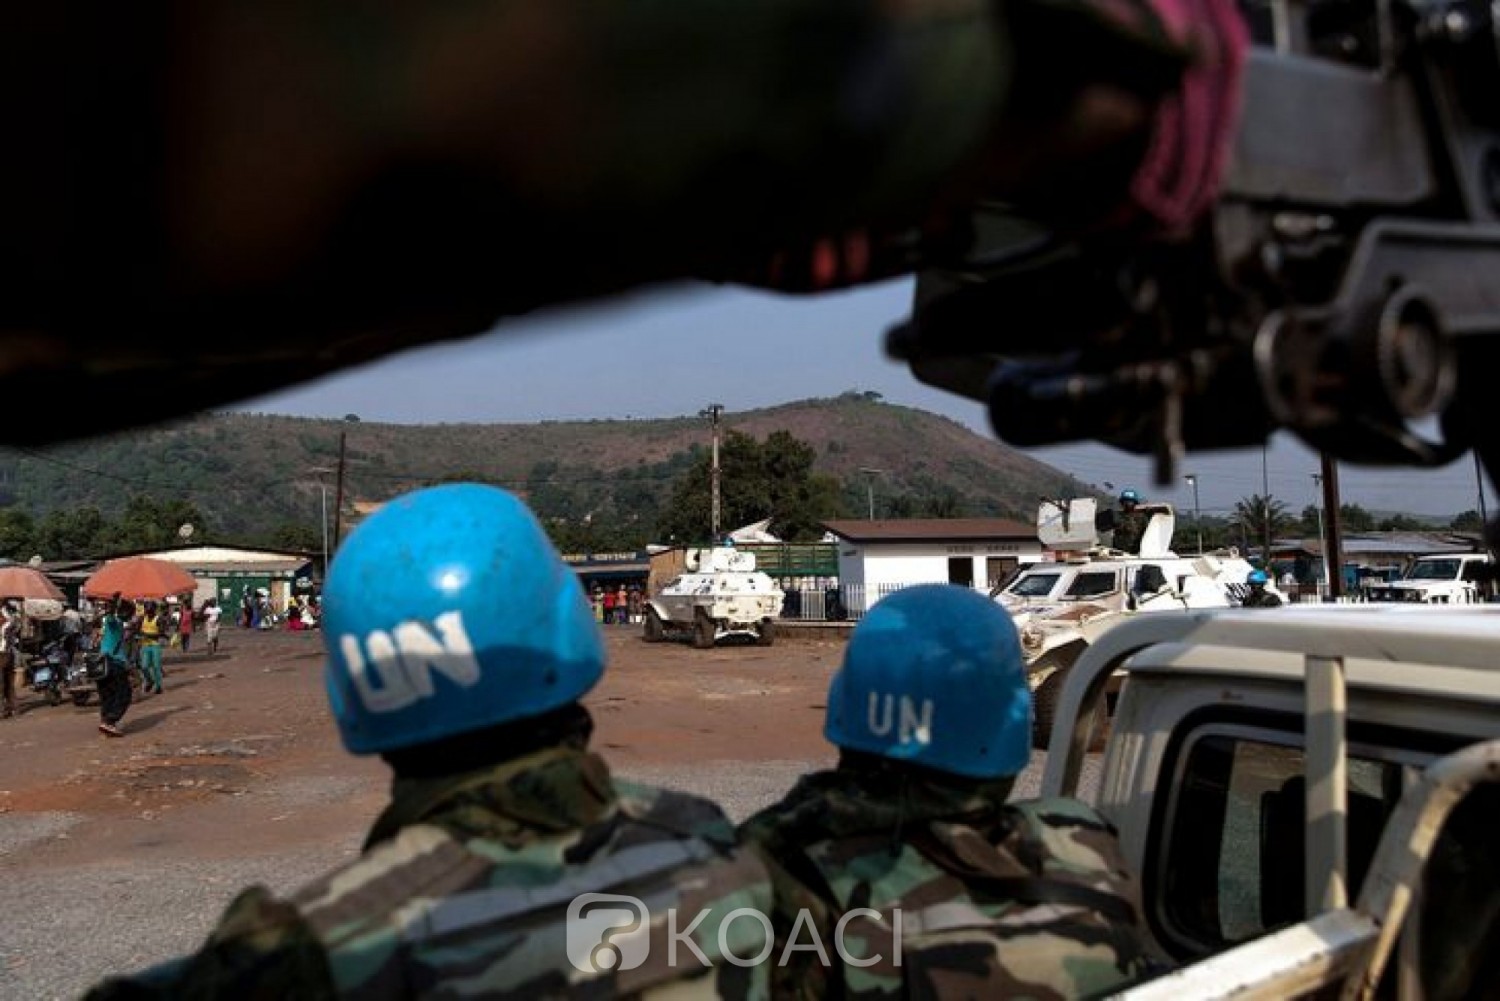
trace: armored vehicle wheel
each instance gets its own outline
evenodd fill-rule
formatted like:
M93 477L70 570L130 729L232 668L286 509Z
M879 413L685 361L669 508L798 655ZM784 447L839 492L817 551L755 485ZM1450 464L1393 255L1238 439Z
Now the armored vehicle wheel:
M716 627L712 618L700 609L696 612L692 638L693 646L698 649L705 649L710 648L714 645L716 633Z
M74 705L80 707L85 706L89 703L92 692L87 691L71 692L70 694Z
M60 690L56 688L50 688L47 692L47 701L49 705L57 705L61 703L62 699L62 694Z
M664 639L665 631L663 623L660 616L654 608L648 607L645 614L644 633L644 639L648 642L660 642Z
M759 629L757 633L756 641L758 645L767 647L773 645L776 635L776 624L768 618L761 621Z

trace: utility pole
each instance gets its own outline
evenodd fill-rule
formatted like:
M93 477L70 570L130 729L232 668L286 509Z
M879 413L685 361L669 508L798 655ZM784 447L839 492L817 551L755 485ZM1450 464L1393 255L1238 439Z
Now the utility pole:
M1343 582L1341 548L1340 505L1337 464L1329 455L1324 452L1321 456L1323 496L1326 515L1324 519L1325 534L1323 542L1325 565L1327 569L1329 594L1332 599L1343 595Z
M1479 511L1483 525L1487 530L1488 520L1483 475L1480 459L1477 449L1472 452L1475 469L1478 497Z
M880 469L861 467L860 472L867 476L867 496L868 520L874 520L875 514L875 510L873 496L873 486L874 476L881 475L886 471Z
M339 450L336 477L336 482L333 539L333 547L335 552L340 542L341 534L341 517L343 505L345 477L346 443L346 432L341 431L339 441Z
M327 501L327 491L326 484L320 482L319 486L321 502L322 565L322 580L326 583L328 570L329 550L329 539Z
M1330 594L1332 588L1330 567L1326 551L1326 538L1324 516L1324 498L1322 494L1322 482L1323 478L1321 473L1311 474L1315 486L1318 533L1320 544L1324 549L1323 572L1325 591Z
M1263 537L1262 562L1266 571L1270 573L1271 563L1272 531L1271 518L1271 498L1269 489L1268 468L1268 443L1263 443L1262 450L1262 457L1263 503L1262 510L1263 518L1262 533Z
M710 477L711 481L711 537L714 544L719 543L720 533L721 495L720 445L720 417L724 409L723 404L711 403L702 414L710 417L712 424L712 443Z
M1193 494L1194 520L1197 542L1197 552L1201 555L1204 551L1199 500L1199 486L1197 474L1187 474L1184 478L1191 487Z

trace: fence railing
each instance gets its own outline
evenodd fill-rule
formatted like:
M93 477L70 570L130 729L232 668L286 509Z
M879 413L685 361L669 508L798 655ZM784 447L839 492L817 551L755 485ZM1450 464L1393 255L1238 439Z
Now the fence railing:
M857 621L880 599L903 588L926 582L911 582L896 584L841 584L824 587L786 589L781 618L806 621ZM988 588L980 592L988 594Z

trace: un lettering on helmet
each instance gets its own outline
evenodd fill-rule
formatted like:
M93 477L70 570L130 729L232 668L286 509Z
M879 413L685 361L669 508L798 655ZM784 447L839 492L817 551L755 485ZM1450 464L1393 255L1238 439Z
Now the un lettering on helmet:
M604 664L603 639L578 580L553 547L541 525L519 499L500 489L478 484L447 484L412 492L392 500L360 524L334 555L325 588L324 636L328 651L324 685L345 746L354 754L378 753L423 744L547 713L580 698L601 678Z
M439 673L461 688L471 688L481 680L482 672L460 612L454 611L436 617L433 622L434 631L418 621L403 622L390 631L376 629L364 636L344 635L339 640L354 689L366 711L381 713L400 710L434 694L433 672Z
M824 736L839 747L978 778L1012 774L1024 767L1030 756L1031 704L1019 639L1010 616L994 602L966 587L946 585L912 585L881 599L865 615L850 638L842 663L831 682Z
M894 724L898 729L898 742L903 745L910 744L929 745L932 741L935 704L932 699L915 700L907 696L871 691L868 697L867 724L871 733L878 737L886 737L890 735Z

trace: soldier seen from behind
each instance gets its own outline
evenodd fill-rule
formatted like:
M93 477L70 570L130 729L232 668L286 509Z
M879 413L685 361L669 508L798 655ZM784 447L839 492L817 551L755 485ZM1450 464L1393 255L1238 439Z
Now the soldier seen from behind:
M748 820L740 833L766 857L776 884L777 955L791 960L774 974L779 994L807 997L1085 997L1114 992L1155 971L1138 919L1139 900L1109 823L1081 802L1061 799L1007 803L1016 776L1029 762L1031 705L1017 633L1007 613L975 591L948 584L904 588L874 605L856 628L830 690L825 734L842 751L837 768L805 777L783 800Z
M346 747L355 754L380 754L395 771L391 803L373 825L360 859L283 900L257 886L239 895L198 953L95 989L91 997L571 997L655 996L675 991L722 997L764 996L766 972L726 962L720 948L751 958L770 945L760 922L723 919L736 908L769 911L771 885L754 854L734 848L733 828L716 805L694 797L614 781L603 760L588 750L592 719L579 701L601 679L603 644L582 589L528 509L509 493L485 485L455 484L421 490L392 501L354 530L332 564L325 589L326 682L332 711ZM578 919L597 933L577 951L568 931L575 899L586 893L627 895L643 903L641 912L579 910ZM667 942L669 908L678 916L676 941Z
M1246 581L1248 591L1241 603L1241 607L1280 607L1283 603L1282 599L1276 594L1266 589L1270 580L1265 570L1255 569L1248 574Z

